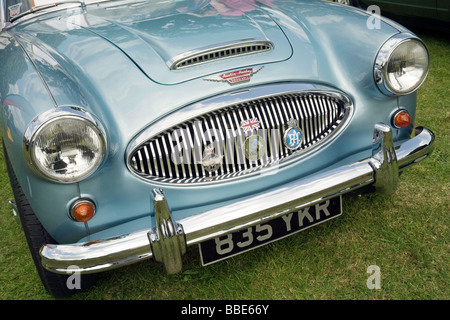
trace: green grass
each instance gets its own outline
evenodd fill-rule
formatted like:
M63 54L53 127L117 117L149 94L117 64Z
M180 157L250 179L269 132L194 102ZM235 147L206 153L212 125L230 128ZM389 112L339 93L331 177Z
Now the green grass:
M431 157L402 175L397 192L392 196L384 197L374 194L344 199L344 213L340 218L264 247L207 267L200 267L198 248L189 248L188 253L184 258L185 272L170 276L166 275L162 266L148 261L116 270L100 274L97 284L92 290L76 295L71 299L352 299L449 299L450 267L449 200L449 137L450 73L448 67L450 63L450 43L446 36L423 32L419 34L430 48L432 64L428 79L420 90L416 123L430 128L436 133L436 149ZM4 161L0 154L0 248L0 299L52 299L43 289L30 257L21 229L13 220L7 203L12 197ZM378 265L381 271L381 290L369 290L366 285L367 269L371 265Z

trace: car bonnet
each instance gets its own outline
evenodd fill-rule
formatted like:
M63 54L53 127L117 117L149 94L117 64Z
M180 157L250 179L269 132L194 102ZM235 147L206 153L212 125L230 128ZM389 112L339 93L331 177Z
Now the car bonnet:
M266 12L244 2L238 1L233 6L228 0L226 4L219 1L206 1L200 2L183 1L179 2L161 3L156 6L153 2L133 3L126 3L119 6L112 3L106 3L89 9L82 19L71 19L70 22L87 29L109 41L126 54L152 80L161 84L175 84L224 70L238 68L250 65L264 64L286 60L292 55L292 48L284 33ZM180 57L187 58L200 52L222 51L215 59L211 59L206 63L196 63L177 70L173 65ZM255 43L255 50L233 56L224 57L226 49L231 47L243 49Z

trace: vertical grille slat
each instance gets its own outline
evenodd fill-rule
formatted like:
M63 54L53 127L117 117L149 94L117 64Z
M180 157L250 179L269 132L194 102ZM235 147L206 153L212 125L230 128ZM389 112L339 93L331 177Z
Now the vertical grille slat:
M167 148L164 138L164 136L161 140L162 144L164 149L165 157L162 157L166 159L167 166L168 170L169 176L171 179L173 177L172 173L172 169L170 155ZM159 138L157 141L160 140Z
M264 167L304 153L329 136L340 125L346 114L344 103L331 96L313 93L290 94L271 96L232 105L227 105L219 109L185 121L150 138L134 151L130 158L130 166L134 172L146 179L174 183L194 183L215 180L223 180L247 174ZM303 136L301 144L294 150L285 147L283 140L288 129L290 120L295 120ZM241 121L258 118L259 128L243 132ZM214 165L205 169L208 154L215 160ZM250 158L250 141L254 144L253 154L257 158Z
M154 173L156 176L159 176L160 172L160 169L158 168L159 162L156 156L156 154L155 150L153 146L154 142L152 141L150 141L148 145L149 145L150 151L150 153L152 156L153 157L151 162L154 167L155 168Z

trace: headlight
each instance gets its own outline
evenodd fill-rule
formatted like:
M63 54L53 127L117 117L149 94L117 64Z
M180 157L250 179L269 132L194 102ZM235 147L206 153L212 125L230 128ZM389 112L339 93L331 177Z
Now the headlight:
M77 182L87 177L95 171L101 163L104 157L106 149L106 141L104 132L101 128L100 123L88 113L80 109L76 108L63 107L43 114L33 121L26 133L24 139L24 147L25 155L31 165L36 172L51 180L63 183Z
M401 33L393 37L386 42L378 53L375 63L374 72L375 81L382 92L386 94L404 95L414 92L424 81L427 75L429 67L429 56L428 51L424 43L416 37L410 34Z

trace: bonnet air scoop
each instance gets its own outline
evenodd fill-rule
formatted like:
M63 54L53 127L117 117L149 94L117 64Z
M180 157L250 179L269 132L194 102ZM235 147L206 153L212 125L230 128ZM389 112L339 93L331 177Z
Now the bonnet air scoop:
M168 67L172 70L182 69L197 65L240 56L265 52L273 49L273 45L271 41L254 39L241 40L241 41L222 43L192 50L178 55L167 61Z

